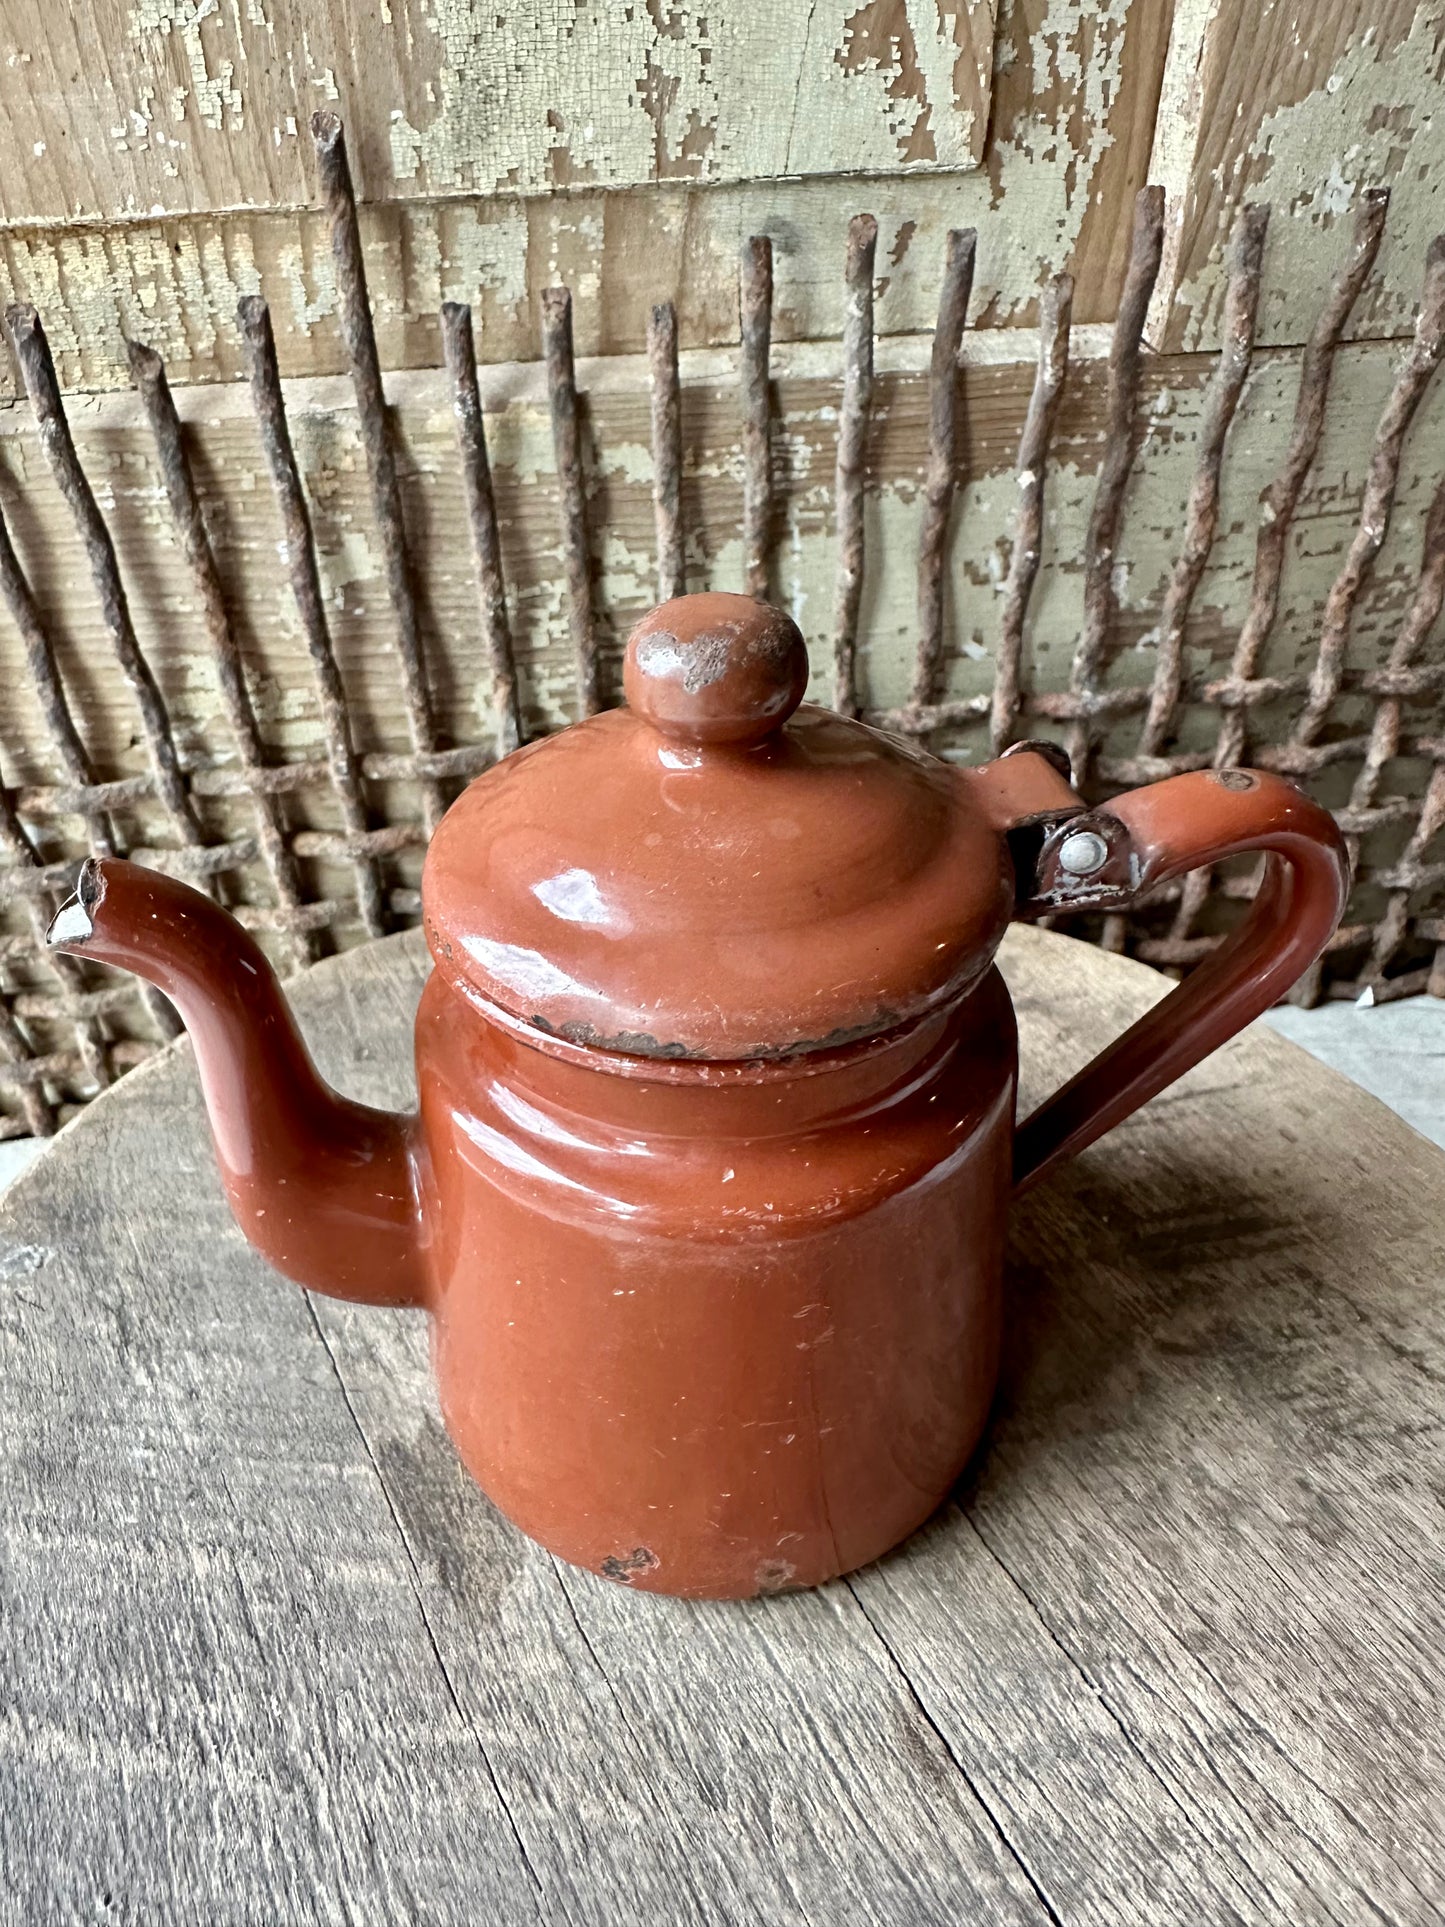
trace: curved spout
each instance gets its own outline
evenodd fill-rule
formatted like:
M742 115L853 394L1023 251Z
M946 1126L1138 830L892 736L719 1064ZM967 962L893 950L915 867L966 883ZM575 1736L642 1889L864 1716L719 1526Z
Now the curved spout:
M183 883L122 860L90 859L82 870L77 894L56 916L46 936L50 947L135 972L160 988L178 1006L193 1043L220 1172L235 1218L250 1241L283 1273L305 1286L362 1303L420 1305L426 1294L412 1120L351 1102L326 1085L311 1062L268 960L240 925L208 898Z

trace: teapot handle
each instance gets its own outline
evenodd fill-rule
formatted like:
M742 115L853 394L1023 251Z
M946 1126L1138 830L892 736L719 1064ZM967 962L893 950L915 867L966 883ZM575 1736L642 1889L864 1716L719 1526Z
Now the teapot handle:
M1229 769L1184 774L1119 796L1106 806L1047 824L1034 861L1035 886L1017 912L1027 918L1071 909L1123 909L1164 880L1254 849L1269 855L1261 886L1243 923L1203 964L1028 1118L1015 1135L1015 1190L1022 1190L1104 1134L1247 1025L1280 997L1318 957L1339 922L1348 891L1348 864L1343 840L1331 815L1283 778L1265 772Z

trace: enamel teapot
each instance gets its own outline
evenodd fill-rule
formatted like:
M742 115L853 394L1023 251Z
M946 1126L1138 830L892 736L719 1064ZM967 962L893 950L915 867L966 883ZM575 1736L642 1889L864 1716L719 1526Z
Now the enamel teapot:
M599 714L512 754L472 782L432 837L421 892L433 964L416 1019L417 1115L394 1116L348 1101L319 1080L263 953L230 916L195 889L120 860L91 860L48 934L52 947L138 972L174 999L191 1034L224 1185L238 1224L273 1265L308 1287L365 1303L426 1308L445 1422L469 1471L514 1523L564 1559L642 1590L730 1598L816 1584L875 1559L919 1526L948 1494L981 1434L998 1370L1005 1223L1010 1197L1115 1125L1262 1012L1313 962L1337 924L1347 883L1343 843L1329 814L1272 773L1205 769L1086 808L1054 747L1026 742L984 767L954 767L864 724L804 703L807 649L791 619L742 595L679 597L642 620L626 648L626 708ZM1127 906L1165 879L1246 850L1269 855L1245 922L1200 968L1016 1130L1016 1023L993 956L1010 918Z

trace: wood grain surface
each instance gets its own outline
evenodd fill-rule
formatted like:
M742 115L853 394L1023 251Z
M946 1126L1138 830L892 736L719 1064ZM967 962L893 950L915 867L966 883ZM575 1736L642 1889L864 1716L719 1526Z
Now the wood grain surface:
M1221 338L1226 240L1243 202L1274 204L1260 340L1297 346L1307 338L1363 188L1389 186L1393 209L1378 268L1350 326L1356 338L1409 335L1425 249L1440 226L1442 0L1087 0L815 0L807 7L607 6L600 0L520 6L461 0L101 0L70 10L11 0L0 27L0 283L41 308L71 386L125 386L120 333L151 339L180 383L237 378L236 301L260 289L271 299L286 374L329 374L345 366L307 122L317 107L341 113L356 174L384 367L437 365L439 302L473 302L485 361L526 360L536 355L541 292L560 280L573 290L579 353L641 354L650 304L673 300L684 349L736 340L738 247L750 233L769 235L778 265L775 340L837 338L843 323L842 255L848 217L865 209L879 218L877 327L885 336L932 330L949 227L978 228L975 310L990 326L1028 322L1050 273L1073 273L1077 321L1111 322L1122 290L1134 192L1149 179L1166 186L1171 232L1148 339L1155 349L1212 348Z
M121 332L153 342L176 383L237 379L242 367L234 320L240 296L260 291L271 301L286 376L342 371L336 288L307 123L318 107L341 113L355 175L383 367L439 365L436 309L445 298L473 303L484 361L535 358L543 290L563 282L573 291L578 353L642 353L650 304L674 301L683 349L737 341L739 247L754 232L772 238L778 268L774 339L838 339L844 316L843 253L849 216L868 209L880 219L878 325L881 333L932 333L949 228L979 227L975 309L995 322L1028 321L1042 279L1065 267L1077 277L1076 319L1111 321L1127 255L1132 195L1145 182L1169 31L1170 0L1014 0L993 34L993 0L824 0L782 9L747 0L719 9L564 0L540 7L469 0L96 0L80 13L12 0L0 21L0 285L41 308L70 387L126 387Z
M1445 124L1437 110L1445 40L1445 7L1440 0L1284 0L1264 8L1249 0L1181 0L1175 4L1149 176L1165 185L1170 200L1170 233L1151 318L1150 340L1166 351L1219 340L1223 319L1225 242L1241 206L1256 201L1272 202L1271 265L1258 319L1262 343L1299 342L1326 285L1320 251L1342 243L1351 221L1347 208L1362 187L1390 188L1390 216L1376 272L1352 315L1349 333L1358 339L1400 334L1411 326L1424 253L1441 227L1440 182L1445 156Z
M993 1429L956 1502L890 1559L824 1591L733 1606L643 1598L553 1562L497 1516L458 1466L436 1416L422 1319L309 1299L266 1270L231 1225L212 1169L188 1046L178 1045L103 1096L47 1150L0 1207L0 1921L693 1922L1413 1923L1445 1919L1445 1760L1441 1753L1445 1159L1373 1100L1266 1031L1238 1040L1020 1207L1011 1244L1007 1359ZM410 1094L409 1027L426 960L415 933L324 963L297 984L297 1008L324 1068L355 1096L398 1103ZM1152 972L1056 935L1022 931L1004 948L1034 1097L1160 994Z
M471 0L250 0L244 8L209 0L95 0L79 15L32 0L9 0L3 28L9 59L0 63L0 219L102 216L305 204L311 199L310 112L344 100L364 116L366 163L379 195L518 194L578 186L614 188L670 179L707 181L978 165L987 129L993 65L994 0L817 0L804 7L609 4L609 0L477 5Z

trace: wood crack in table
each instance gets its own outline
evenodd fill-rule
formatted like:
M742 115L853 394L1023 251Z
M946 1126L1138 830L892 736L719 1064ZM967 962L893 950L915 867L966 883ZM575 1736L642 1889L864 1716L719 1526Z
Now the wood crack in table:
M1445 1920L1445 1401L1445 1158L1376 1102L1281 1039L1255 1029L1022 1204L1011 1241L1005 1373L988 1441L954 1503L892 1558L819 1592L731 1605L648 1598L554 1562L496 1514L458 1465L434 1406L423 1318L308 1298L266 1270L230 1223L213 1170L187 1045L127 1077L54 1142L0 1206L0 1921L612 1922L1408 1922ZM354 1096L389 1104L408 1098L410 1021L427 962L415 933L322 964L296 986L296 1006L325 1071ZM1035 1095L1160 994L1151 972L1057 936L1022 930L1004 948Z

